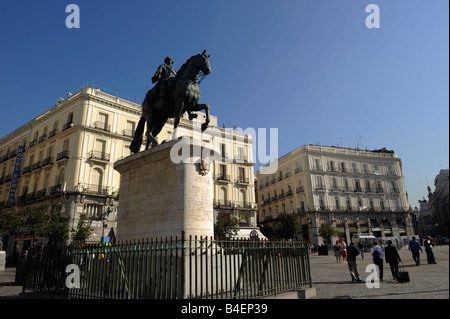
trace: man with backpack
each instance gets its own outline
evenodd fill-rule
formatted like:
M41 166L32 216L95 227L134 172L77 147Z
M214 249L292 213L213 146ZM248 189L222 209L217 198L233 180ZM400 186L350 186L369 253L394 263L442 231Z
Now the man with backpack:
M380 281L383 280L383 263L384 253L382 248L380 247L378 242L374 241L373 243L373 247L372 247L370 252L373 258L373 263L378 266L379 271L378 272Z

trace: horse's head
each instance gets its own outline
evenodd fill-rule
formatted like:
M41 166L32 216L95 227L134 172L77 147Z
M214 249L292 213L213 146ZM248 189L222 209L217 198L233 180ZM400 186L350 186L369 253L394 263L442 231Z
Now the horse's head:
M207 75L211 73L211 69L209 61L209 55L206 55L206 50L204 50L199 56L199 60L198 65L199 69L203 72L204 75Z
M194 55L186 61L179 70L177 76L179 78L196 79L198 78L198 74L201 70L204 76L211 73L211 69L209 61L209 55L205 55L206 51L205 49L201 54Z

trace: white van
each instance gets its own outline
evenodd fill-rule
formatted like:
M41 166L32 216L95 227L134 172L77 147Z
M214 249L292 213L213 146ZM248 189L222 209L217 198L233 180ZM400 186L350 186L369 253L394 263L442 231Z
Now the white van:
M354 234L351 240L351 241L355 242L355 245L357 248L360 241L360 239L362 239L364 244L364 251L367 252L371 250L369 249L373 246L373 242L376 241L376 237L371 233L362 233L358 234Z

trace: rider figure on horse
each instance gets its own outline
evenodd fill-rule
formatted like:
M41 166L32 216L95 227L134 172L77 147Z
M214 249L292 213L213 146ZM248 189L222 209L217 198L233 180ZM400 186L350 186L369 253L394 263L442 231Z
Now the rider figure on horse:
M161 85L164 81L177 75L177 72L172 68L173 60L170 56L165 58L164 63L159 66L155 74L152 78L152 83L154 84L156 83L155 87L150 90L147 94L151 94L150 98L157 96L158 90L159 89L161 93L161 97L163 104L166 104L167 99L166 96L166 85Z

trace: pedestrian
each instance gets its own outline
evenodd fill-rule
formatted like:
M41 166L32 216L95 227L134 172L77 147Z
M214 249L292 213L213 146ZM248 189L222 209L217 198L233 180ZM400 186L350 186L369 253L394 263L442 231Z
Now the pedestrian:
M427 260L428 264L437 264L435 260L434 254L432 249L433 249L434 240L429 236L427 236L424 242L425 250L425 251L427 255Z
M401 259L397 250L395 246L392 245L392 241L388 239L388 245L385 249L385 259L387 263L389 263L392 275L393 275L393 279L396 280L398 279L397 272L398 274L398 265L400 261L401 263Z
M344 241L342 240L340 245L340 249L341 255L343 259L343 263L347 263L347 247Z
M380 247L378 242L374 241L373 243L373 247L372 247L370 252L373 258L373 263L378 266L378 268L379 280L382 281L383 279L383 261L384 253L382 248Z
M334 254L336 258L336 263L339 263L341 259L341 257L340 246L339 241L336 241L335 245L333 246L334 248Z
M413 235L411 242L410 240L409 245L409 249L412 253L413 260L415 261L416 265L416 266L420 266L420 255L419 251L422 252L424 252L423 251L420 244Z
M311 252L314 253L315 251L314 250L314 246L315 245L311 244Z
M358 248L361 254L361 257L363 261L364 259L364 243L362 239L361 238L358 244Z
M347 259L349 271L352 279L352 281L361 281L357 268L356 260L356 256L360 254L358 250L355 246L355 242L351 242L347 252Z

